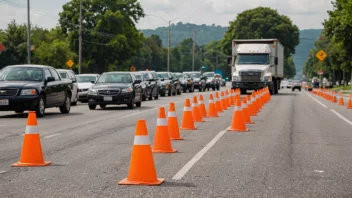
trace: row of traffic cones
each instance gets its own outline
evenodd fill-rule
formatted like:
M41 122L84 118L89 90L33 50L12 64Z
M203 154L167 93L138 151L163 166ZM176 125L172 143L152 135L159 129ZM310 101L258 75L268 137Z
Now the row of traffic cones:
M330 90L319 88L318 89L314 89L312 93L321 97L327 100L333 102L331 103L336 103L341 106L345 106L345 102L343 97L343 93L341 92L339 93L339 97L337 98L338 93ZM351 93L348 101L347 104L347 109L352 109L352 94Z

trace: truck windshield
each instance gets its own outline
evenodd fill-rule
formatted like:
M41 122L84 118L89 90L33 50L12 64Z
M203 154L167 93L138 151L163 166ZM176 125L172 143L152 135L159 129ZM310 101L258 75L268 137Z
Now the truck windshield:
M252 64L265 65L270 64L269 55L267 54L241 54L239 55L238 55L236 60L236 64L241 65L247 65Z
M130 74L123 74L112 73L108 74L104 74L98 79L97 83L132 83L132 78Z
M43 71L41 68L27 67L8 67L1 70L0 75L0 81L43 81Z

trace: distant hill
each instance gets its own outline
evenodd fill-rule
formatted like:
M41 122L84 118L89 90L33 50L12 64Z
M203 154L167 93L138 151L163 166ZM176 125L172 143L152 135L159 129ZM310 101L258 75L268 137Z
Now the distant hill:
M203 45L211 41L216 40L221 40L224 36L227 30L227 27L217 26L214 24L210 26L204 25L200 25L185 23L180 22L171 26L171 39L170 43L171 47L173 47L187 38L193 38L193 30L197 31L196 32L196 39L198 45ZM294 60L296 67L296 76L301 78L303 70L303 66L308 57L307 57L310 50L314 47L314 43L321 33L322 29L308 29L300 31L300 44L296 48L296 53L294 56ZM154 30L150 29L139 30L147 37L153 34L159 35L162 40L163 47L166 47L168 42L168 27L159 27Z
M196 40L198 45L203 45L211 41L216 40L221 40L224 36L228 28L227 27L217 26L214 24L210 26L204 24L200 25L179 22L179 23L171 25L171 30L170 43L171 47L175 46L182 41L187 38L193 38L193 29L196 33ZM154 30L150 29L139 30L147 37L153 34L159 35L162 40L163 47L167 47L168 43L168 27L159 27Z
M310 50L314 47L314 43L318 38L320 35L322 31L322 29L308 29L306 30L301 30L300 33L300 43L296 48L296 52L294 56L294 60L296 67L296 77L302 77L304 63L308 60L308 55Z

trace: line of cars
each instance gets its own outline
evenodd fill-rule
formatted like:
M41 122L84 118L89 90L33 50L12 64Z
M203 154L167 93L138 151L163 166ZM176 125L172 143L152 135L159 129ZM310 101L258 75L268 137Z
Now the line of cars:
M50 66L40 65L16 65L12 66L8 66L0 70L0 111L14 111L17 113L22 113L27 110L36 111L37 117L43 117L47 108L58 107L62 113L69 113L72 106L76 105L78 101L84 102L88 103L89 109L94 110L99 105L101 109L109 105L116 105L125 104L131 109L141 106L142 101L157 99L161 96L181 95L182 92L193 92L196 90L203 91L212 89L217 90L224 85L220 75L213 72L188 72L178 73L149 71L129 72L108 72L101 74L84 74L76 75L72 70L56 69Z

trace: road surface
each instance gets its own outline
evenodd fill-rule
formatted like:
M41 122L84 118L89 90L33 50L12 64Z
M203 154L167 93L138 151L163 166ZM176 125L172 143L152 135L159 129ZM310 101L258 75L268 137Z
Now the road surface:
M46 117L39 120L39 128L45 160L52 161L52 164L46 167L28 168L15 168L10 166L19 160L27 114L18 115L7 112L0 113L0 181L1 197L158 197L327 197L352 197L352 121L352 111L327 101L313 94L303 91L281 90L280 94L272 97L257 116L252 118L255 124L247 125L251 132L241 133L225 131L231 125L232 108L220 114L220 118L206 119L205 123L196 123L199 129L195 131L181 131L181 135L185 140L172 142L173 147L180 151L172 154L153 154L158 177L165 178L166 182L160 186L119 186L117 182L127 177L135 129L136 119L146 119L151 142L154 136L158 107L163 106L167 107L170 101L175 102L179 124L181 120L184 99L200 93L185 93L175 97L163 97L159 100L144 102L141 109L130 110L120 107L90 111L85 103L72 108L70 115L61 115L57 109L51 109ZM203 93L207 103L210 92ZM189 164L189 170L182 167Z

